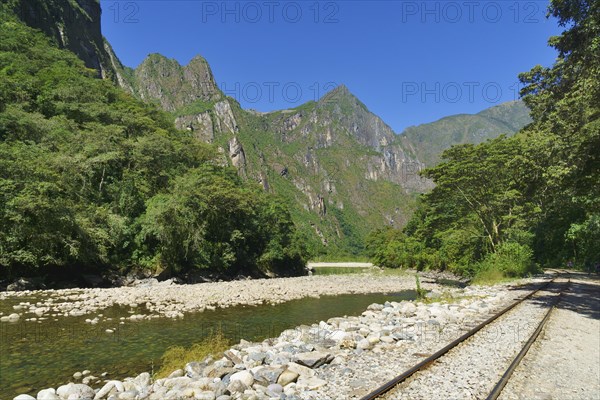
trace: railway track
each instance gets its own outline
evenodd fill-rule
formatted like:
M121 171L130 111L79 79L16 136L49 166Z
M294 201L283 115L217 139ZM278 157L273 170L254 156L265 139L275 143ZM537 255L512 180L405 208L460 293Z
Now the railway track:
M456 350L478 336L476 335L483 329L490 326L499 318L513 312L519 312L515 309L546 289L551 285L560 285L560 293L554 297L550 303L548 309L529 338L489 393L487 400L493 400L497 399L513 372L542 331L552 312L556 305L560 300L565 285L557 282L558 277L564 276L568 278L568 274L565 274L561 271L554 270L555 276L524 296L518 299L497 313L491 316L471 329L467 332L438 351L366 395L360 400L387 399L394 399L394 397L389 395L416 374L425 372L431 367L441 360L452 350Z

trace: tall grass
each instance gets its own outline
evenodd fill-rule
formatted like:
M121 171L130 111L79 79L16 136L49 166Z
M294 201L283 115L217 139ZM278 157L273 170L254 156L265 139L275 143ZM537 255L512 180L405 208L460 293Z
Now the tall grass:
M201 361L210 355L216 355L225 351L230 347L230 343L223 334L221 329L217 329L204 339L187 349L181 346L175 346L169 347L161 357L161 368L155 373L155 378L162 378L167 377L174 371L182 368L188 363L194 361Z

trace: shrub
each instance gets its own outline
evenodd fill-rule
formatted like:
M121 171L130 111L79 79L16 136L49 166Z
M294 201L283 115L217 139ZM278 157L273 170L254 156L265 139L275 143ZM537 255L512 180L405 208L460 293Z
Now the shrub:
M537 267L533 261L533 250L528 246L513 242L506 242L499 245L495 253L491 253L478 265L475 281L482 282L482 281L491 282L497 281L507 277L510 278L527 276L537 271Z

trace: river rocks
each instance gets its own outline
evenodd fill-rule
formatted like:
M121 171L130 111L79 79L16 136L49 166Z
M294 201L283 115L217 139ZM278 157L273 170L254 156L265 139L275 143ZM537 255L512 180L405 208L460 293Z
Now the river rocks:
M94 390L90 387L84 384L79 384L69 383L69 384L61 386L56 390L56 394L60 397L67 399L73 399L71 398L82 400L92 400L95 396Z
M48 389L40 390L37 395L37 400L60 400L60 398L56 393L55 389L51 388Z

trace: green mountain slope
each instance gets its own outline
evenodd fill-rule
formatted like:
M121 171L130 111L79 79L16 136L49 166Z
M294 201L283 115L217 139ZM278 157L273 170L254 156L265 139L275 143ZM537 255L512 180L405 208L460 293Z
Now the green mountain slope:
M126 274L132 271L184 275L199 272L232 276L239 274L292 274L304 271L304 250L286 206L255 184L242 179L234 168L224 166L216 149L175 128L171 117L151 104L140 101L106 79L101 79L71 52L61 49L46 36L19 21L4 4L0 2L0 285L19 276L36 276L47 283L56 284L55 279L68 279L71 283L90 274L98 278L91 281L100 284L102 275Z
M407 128L402 134L405 137L402 142L413 150L417 158L429 166L433 166L439 162L441 153L453 145L469 143L477 144L496 137L502 134L513 134L526 125L531 122L528 109L522 101L513 101L489 108L476 114L462 114L449 116L434 122Z

